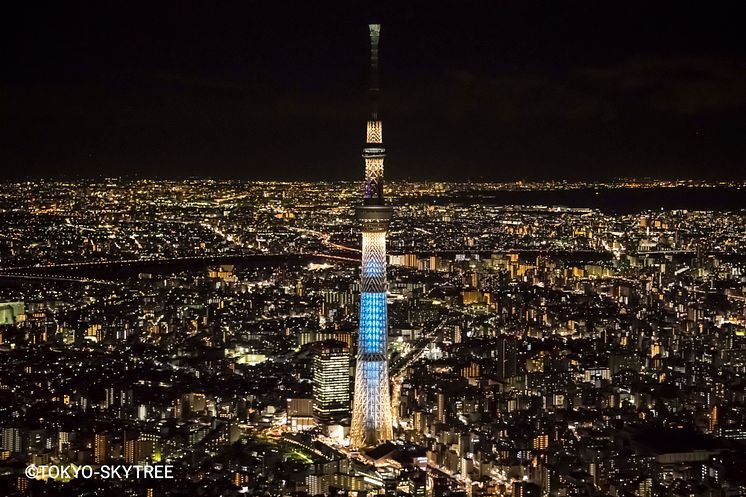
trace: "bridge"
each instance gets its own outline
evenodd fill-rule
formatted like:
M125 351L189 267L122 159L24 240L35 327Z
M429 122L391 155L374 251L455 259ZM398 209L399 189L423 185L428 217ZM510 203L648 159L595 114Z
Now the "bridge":
M71 283L77 283L91 285L120 286L120 284L114 281L91 278L86 278L69 276L20 273L4 273L0 273L0 279L7 280L57 281Z

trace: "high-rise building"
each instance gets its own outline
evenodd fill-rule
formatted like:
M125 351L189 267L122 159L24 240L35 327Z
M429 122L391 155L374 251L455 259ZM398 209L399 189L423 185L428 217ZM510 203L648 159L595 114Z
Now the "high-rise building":
M518 354L517 339L512 336L501 335L498 339L496 355L497 355L497 374L500 379L506 379L515 376L518 371L517 356Z
M383 166L385 155L382 137L382 123L378 111L378 50L380 25L372 23L369 27L370 39L370 90L371 114L367 124L366 141L363 156L365 162L364 203L356 209L356 216L361 225L362 235L362 256L359 330L353 411L351 431L351 444L356 447L372 446L392 438L393 434L388 372L387 342L388 338L386 263L386 234L394 209L385 205L383 186Z
M109 437L108 433L95 433L94 438L94 463L99 464L104 464L108 460L109 444Z
M446 392L440 391L437 394L437 405L436 418L439 423L446 423L447 419L447 401L445 393Z
M153 433L142 433L134 438L126 439L124 447L125 462L129 464L139 464L145 462L155 462L160 461L160 435Z
M69 449L70 445L70 431L58 431L58 454L63 454Z
M5 427L2 431L2 437L0 440L0 448L5 449L12 453L20 453L25 451L26 446L22 429L15 427Z
M350 351L343 342L330 340L315 343L312 350L313 408L314 417L321 423L330 424L349 416L350 404Z

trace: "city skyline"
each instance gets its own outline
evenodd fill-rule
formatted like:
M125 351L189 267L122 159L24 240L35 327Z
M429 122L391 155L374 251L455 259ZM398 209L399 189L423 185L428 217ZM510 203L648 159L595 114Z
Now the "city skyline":
M208 7L187 1L174 5L8 6L9 74L0 84L0 102L9 131L0 135L0 160L10 165L0 184L0 495L10 497L746 497L746 180L740 123L746 111L746 58L738 17L727 3L695 8L664 2L619 5L513 2L419 3L362 7L251 2Z
M744 212L736 196L729 207L720 197L743 192L744 184L649 182L496 184L388 182L387 199L398 208L388 234L389 351L394 441L360 451L349 448L353 348L361 319L360 226L353 213L361 198L361 183L316 183L112 180L101 182L43 181L2 184L0 209L5 229L0 245L0 491L13 497L77 495L114 488L142 497L213 491L234 496L286 492L304 497L365 490L382 495L396 486L406 496L553 496L560 492L594 496L668 497L680 493L723 496L746 490L742 450L746 434L742 386L746 345ZM174 480L77 480L54 483L22 475L27 465L71 464L173 464ZM558 192L580 203L576 207L556 204ZM666 208L679 198L690 208ZM523 194L531 203L514 203Z

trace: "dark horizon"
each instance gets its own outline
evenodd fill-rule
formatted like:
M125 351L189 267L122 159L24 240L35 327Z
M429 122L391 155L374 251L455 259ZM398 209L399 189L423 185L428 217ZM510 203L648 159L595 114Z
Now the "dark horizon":
M207 10L194 3L115 6L52 5L41 7L19 3L6 8L4 35L9 52L0 92L5 125L0 144L6 179L125 176L170 178L205 177L244 180L359 180L367 103L367 22L381 22L382 116L388 153L386 178L438 181L601 180L623 177L652 177L664 179L744 179L746 146L740 133L746 108L746 58L736 6L722 2L700 9L671 2L650 5L634 2L620 8L583 2L571 5L507 2L498 6L477 3L437 5L416 2L405 6L354 10L349 5L242 4Z

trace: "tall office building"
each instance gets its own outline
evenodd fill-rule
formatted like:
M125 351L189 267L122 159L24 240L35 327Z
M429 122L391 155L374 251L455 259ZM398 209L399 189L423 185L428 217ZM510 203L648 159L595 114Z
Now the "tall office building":
M109 447L109 437L108 433L94 433L94 464L102 464L106 463L108 459Z
M332 340L315 343L312 350L313 408L314 417L321 423L330 424L337 422L349 415L350 405L350 351L343 342Z
M506 379L515 376L518 371L518 351L517 340L514 336L502 335L498 337L496 359L497 357L497 375L499 379Z
M5 427L0 434L0 448L8 451L12 453L21 453L25 451L26 447L24 434L22 429L17 427Z
M366 141L363 156L365 162L364 203L356 209L356 216L361 225L362 239L361 292L358 344L351 436L351 444L356 447L372 446L391 439L393 434L388 372L387 343L388 325L386 291L386 234L394 209L385 205L383 191L383 166L385 155L382 137L382 124L378 111L378 50L380 25L372 23L369 27L370 39L370 91L371 113L367 124Z

